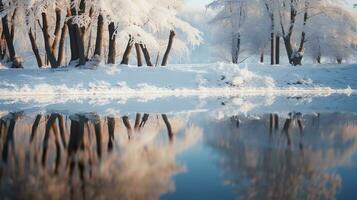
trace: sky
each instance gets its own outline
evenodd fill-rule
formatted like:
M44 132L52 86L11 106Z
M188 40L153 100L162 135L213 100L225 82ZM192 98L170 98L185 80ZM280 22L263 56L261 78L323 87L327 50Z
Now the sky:
M187 4L193 6L197 6L197 7L201 6L205 6L206 5L210 2L212 1L210 0L186 0ZM345 0L348 2L352 5L353 4L357 4L357 0Z
M197 6L203 6L207 5L210 1L211 0L186 0L186 1L188 5Z

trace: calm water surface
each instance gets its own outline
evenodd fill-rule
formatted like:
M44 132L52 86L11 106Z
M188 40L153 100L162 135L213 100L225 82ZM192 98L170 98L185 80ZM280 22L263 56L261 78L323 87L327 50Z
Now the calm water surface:
M224 115L216 111L205 110L200 112L189 112L151 113L132 112L124 114L98 114L92 111L75 113L42 111L15 111L4 107L0 123L0 199L190 199L357 199L357 191L354 186L357 181L357 115L353 110L311 111L307 112L292 110L284 113L272 112L254 114ZM219 101L223 111L229 102Z

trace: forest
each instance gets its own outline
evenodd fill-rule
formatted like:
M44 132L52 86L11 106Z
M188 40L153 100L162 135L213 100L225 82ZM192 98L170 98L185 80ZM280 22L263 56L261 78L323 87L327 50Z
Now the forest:
M205 16L199 27L193 26L187 15L185 1L181 0L0 0L0 6L2 21L1 28L0 57L2 62L13 68L22 68L24 59L33 59L39 68L46 67L56 68L70 65L81 66L87 63L120 64L130 64L140 66L167 66L171 54L176 57L189 54L192 50L199 46L206 46L209 50L214 51L225 61L228 56L230 63L241 63L252 57L259 57L259 61L263 64L268 56L270 64L290 63L292 65L301 65L304 57L309 62L319 63L323 62L338 63L355 61L357 49L357 25L356 8L342 0L235 0L231 1L223 0L216 0L206 5L205 13L209 12L214 14ZM207 32L201 28L212 31Z

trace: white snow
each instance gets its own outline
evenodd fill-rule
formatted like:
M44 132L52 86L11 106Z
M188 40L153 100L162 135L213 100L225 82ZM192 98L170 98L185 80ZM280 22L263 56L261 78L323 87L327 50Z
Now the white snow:
M94 69L65 68L56 70L48 69L10 69L4 68L0 69L0 100L25 101L42 102L53 102L77 101L85 99L106 99L127 100L133 98L145 100L174 96L179 97L197 96L201 98L228 96L256 96L269 95L290 96L303 95L324 96L334 94L350 94L355 92L357 88L357 80L355 76L357 72L357 65L311 65L299 67L283 66L273 66L254 64L235 65L220 63L212 64L188 65L175 65L163 68L138 67L117 65L109 66L102 65Z

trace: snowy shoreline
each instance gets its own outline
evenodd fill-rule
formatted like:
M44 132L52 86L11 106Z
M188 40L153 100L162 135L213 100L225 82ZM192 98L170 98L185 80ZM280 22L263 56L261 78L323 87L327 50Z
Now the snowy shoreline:
M56 70L46 69L24 69L20 70L8 69L0 69L0 100L27 101L34 101L38 99L52 101L57 99L66 100L77 100L90 98L101 99L128 99L132 98L149 99L172 97L185 97L196 96L202 98L212 97L257 96L296 96L300 95L317 96L327 96L333 94L343 94L350 95L357 92L357 81L354 76L357 72L357 65L308 65L300 67L282 66L273 66L257 64L249 64L237 65L218 63L211 64L189 65L174 65L164 68L141 68L130 66L115 65L111 66L99 66L94 69L65 68Z

